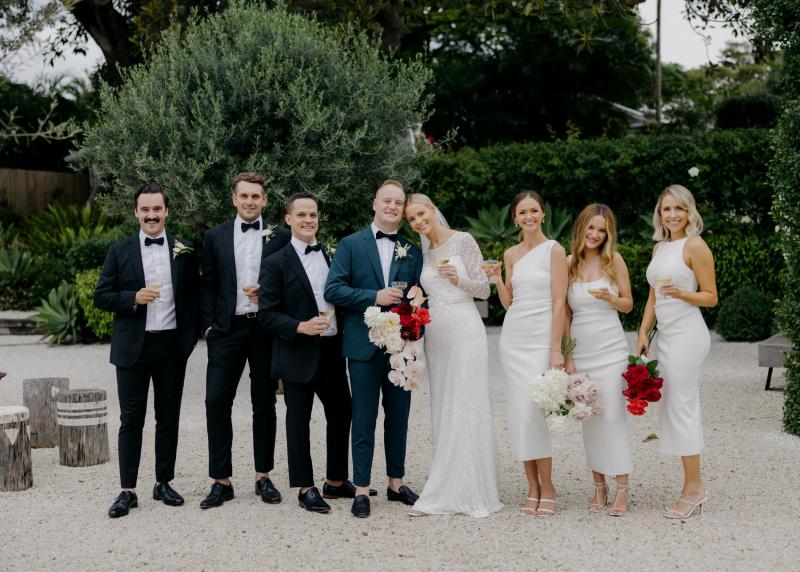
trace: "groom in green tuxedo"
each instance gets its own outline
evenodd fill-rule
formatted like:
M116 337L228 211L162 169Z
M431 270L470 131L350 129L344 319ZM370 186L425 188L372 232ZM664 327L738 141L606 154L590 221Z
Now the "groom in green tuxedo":
M384 442L388 480L387 499L413 505L418 496L403 483L410 398L411 393L388 382L389 355L370 341L362 313L369 307L377 305L386 309L400 302L408 287L418 283L422 265L422 254L414 245L399 237L397 231L404 214L405 192L400 182L391 179L383 182L378 189L373 202L374 218L370 226L343 239L339 244L331 265L325 289L325 299L344 311L342 354L348 361L353 406L352 433L353 481L357 489L351 512L357 517L367 517L370 513L369 489L374 449L375 429L381 392L385 417ZM405 290L391 285L396 282L406 282Z

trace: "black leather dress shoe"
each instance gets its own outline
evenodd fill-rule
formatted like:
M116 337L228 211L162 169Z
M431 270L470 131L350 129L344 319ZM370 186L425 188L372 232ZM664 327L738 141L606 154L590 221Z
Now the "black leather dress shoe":
M130 509L138 506L138 499L136 494L130 491L122 491L115 500L108 512L109 517L114 518L125 516L128 514Z
M319 491L316 487L312 487L304 493L298 493L298 499L299 505L309 511L320 513L328 513L331 509L330 505L327 504L320 495Z
M370 501L368 495L359 495L354 498L352 506L351 511L353 515L359 518L367 518L370 514Z
M261 477L255 484L255 494L260 495L263 502L271 504L275 504L280 503L282 498L280 492L276 489L271 480L267 477Z
M200 509L206 509L221 506L224 502L234 499L234 490L232 485L225 485L218 482L214 482L211 487L211 490L207 497L200 503Z
M167 483L158 483L154 486L153 493L153 500L162 501L165 505L172 506L180 506L184 504L184 498L178 493Z
M347 480L338 486L333 486L326 482L323 486L322 496L326 499L355 498L356 488L352 482ZM374 489L369 489L369 496L377 496L377 491Z
M419 498L410 488L403 484L396 493L392 489L387 487L387 497L389 501L399 501L409 506L413 506Z

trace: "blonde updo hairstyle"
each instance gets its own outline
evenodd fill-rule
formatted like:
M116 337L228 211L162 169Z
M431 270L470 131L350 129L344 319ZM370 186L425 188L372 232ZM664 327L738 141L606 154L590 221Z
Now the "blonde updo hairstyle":
M602 274L608 278L612 285L616 285L616 274L613 267L614 256L617 250L617 240L616 219L612 210L604 204L594 203L584 208L578 216L574 224L571 243L571 257L569 263L569 283L574 282L580 273L580 267L583 262L586 239L586 232L594 217L599 216L604 218L606 225L606 239L600 247L600 264Z
M653 226L654 228L653 239L658 242L670 240L670 232L663 224L661 218L660 209L664 198L668 195L672 196L679 205L686 210L688 215L687 220L686 233L687 237L698 236L702 233L703 227L703 222L701 217L697 210L695 200L691 192L686 188L681 185L674 184L665 188L659 195L653 216Z
M413 193L408 195L406 200L405 207L406 208L412 204L417 204L429 207L436 211L437 208L431 199L426 195L422 193Z

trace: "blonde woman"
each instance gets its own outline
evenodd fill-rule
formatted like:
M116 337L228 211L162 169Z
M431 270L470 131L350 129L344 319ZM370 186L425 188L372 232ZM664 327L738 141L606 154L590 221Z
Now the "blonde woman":
M430 199L424 194L411 194L406 202L405 215L412 229L420 234L423 245L423 264L420 281L428 297L431 321L424 335L431 398L433 455L428 479L418 500L409 512L410 516L463 513L474 517L484 517L502 509L498 493L496 447L493 427L489 387L488 354L485 329L472 298L489 298L490 286L482 268L483 259L479 248L471 234L451 230Z
M594 514L606 510L608 499L607 474L616 476L616 488L612 504L606 513L612 516L623 516L628 510L628 476L633 470L631 444L625 402L622 393L624 381L621 376L626 367L629 347L617 312L629 313L634 307L627 267L622 257L616 250L616 219L610 208L602 204L592 204L583 209L576 220L572 234L569 277L566 333L576 340L575 348L566 361L566 370L570 373L580 372L599 384L603 412L584 421L582 425L583 440L587 463L591 469L595 486L595 493L588 510Z
M700 469L700 455L703 445L699 385L700 370L710 348L710 337L699 308L716 306L717 294L713 255L700 235L703 225L691 192L681 185L670 185L660 193L653 216L655 246L652 259L647 269L647 278L650 285L649 295L638 334L636 353L650 353L648 334L657 321L657 334L654 339L652 355L657 358L664 383L659 410L659 440L662 454L682 456L684 482L680 497L664 513L665 517L674 519L690 517L701 510L707 496Z
M543 197L534 191L523 191L514 198L511 209L513 220L520 229L520 242L505 252L506 279L502 282L499 265L486 270L490 278L496 284L500 301L507 310L499 342L500 357L504 371L507 412L513 455L523 463L528 483L528 496L520 512L543 517L553 516L556 511L556 490L552 481L552 452L550 436L543 411L532 404L529 393L529 383L532 378L550 368L562 368L561 339L564 330L565 302L568 278L565 248L543 234L542 223L546 215Z

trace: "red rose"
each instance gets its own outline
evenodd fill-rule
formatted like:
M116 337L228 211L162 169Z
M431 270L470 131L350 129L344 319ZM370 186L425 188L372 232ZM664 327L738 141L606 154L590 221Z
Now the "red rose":
M631 414L636 415L642 415L645 413L647 406L647 402L643 400L637 399L629 399L629 403L627 409Z
M661 393L659 389L655 387L650 387L644 391L639 394L639 399L649 402L658 402L661 398Z
M391 311L396 313L402 316L406 316L412 314L413 309L411 305L408 301L402 301L397 305L392 308Z
M430 317L429 310L426 308L419 307L414 314L421 325L426 325L430 323Z

